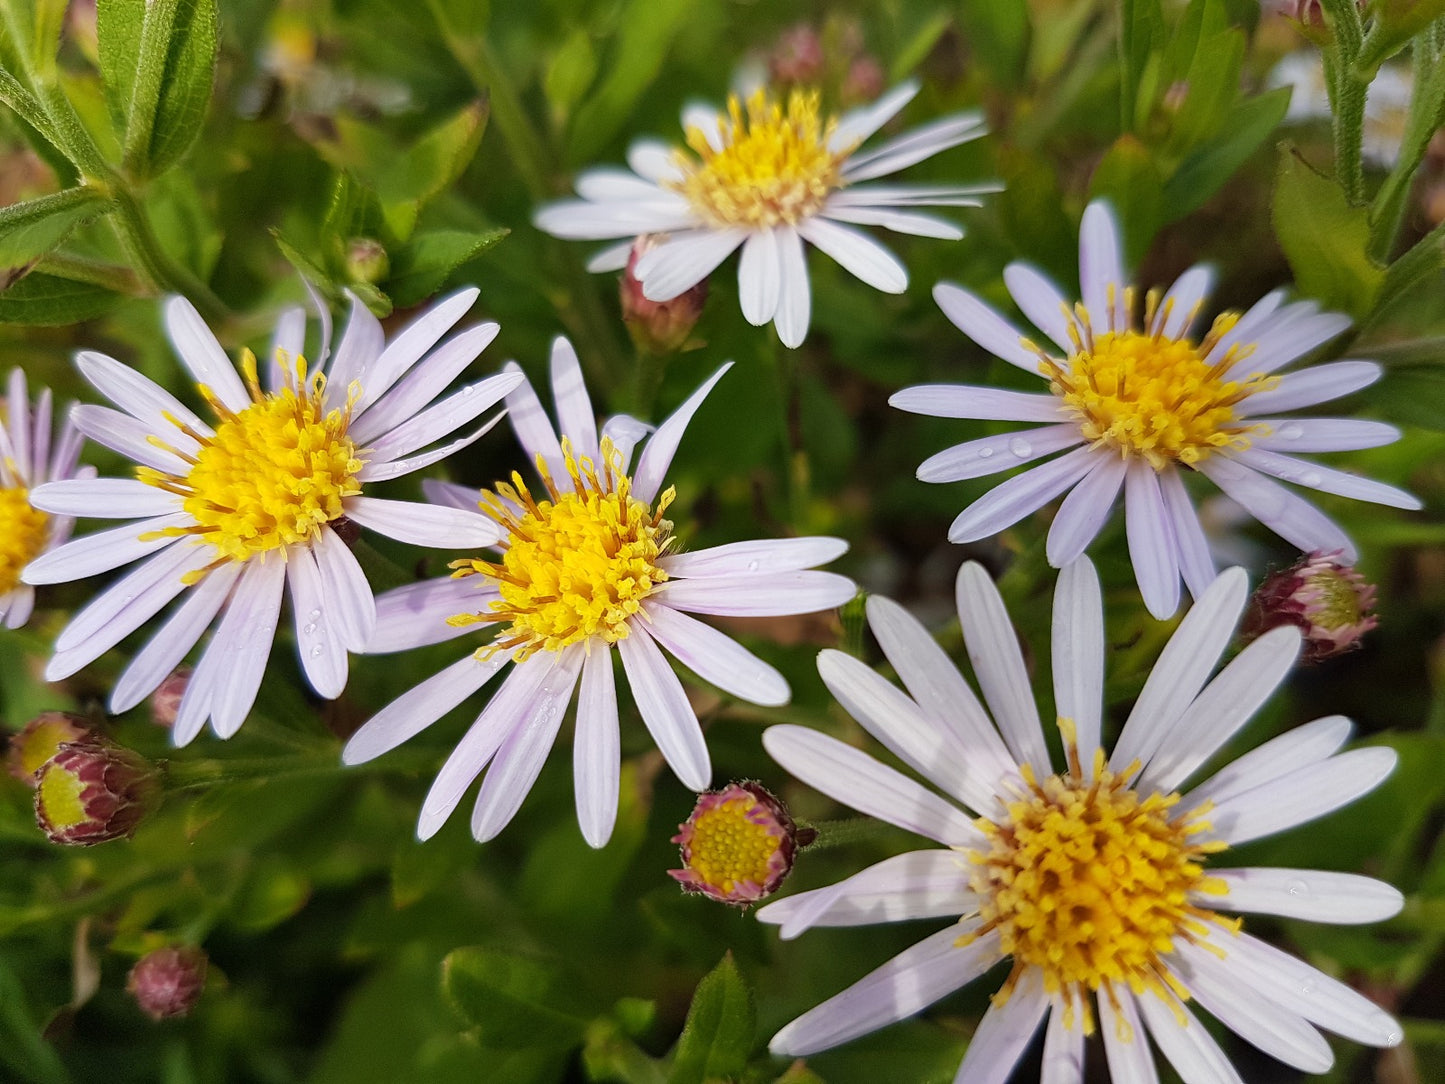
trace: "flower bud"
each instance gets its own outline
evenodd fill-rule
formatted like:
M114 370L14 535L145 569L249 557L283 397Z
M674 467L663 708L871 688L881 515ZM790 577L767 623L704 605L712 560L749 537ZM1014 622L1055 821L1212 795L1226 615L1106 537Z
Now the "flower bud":
M53 843L86 846L130 835L159 799L159 785L153 766L135 752L107 743L66 743L38 770L35 803L37 823Z
M81 743L95 740L83 717L59 711L46 711L31 720L22 730L10 736L7 762L10 773L33 788L36 784L35 773L56 754L63 743Z
M178 668L165 678L152 694L150 701L152 720L158 726L168 729L173 726L181 703L191 678L191 668L183 666Z
M346 256L346 272L351 282L373 284L377 283L386 278L390 270L389 257L386 249L379 241L364 237L355 237L348 242Z
M1301 658L1305 663L1318 661L1354 648L1378 622L1373 612L1376 590L1353 567L1341 561L1339 551L1311 553L1286 570L1273 573L1256 589L1241 633L1248 639L1254 639L1276 626L1293 625L1302 631L1304 642Z
M815 84L822 78L827 60L822 39L817 30L809 24L801 23L783 32L767 58L769 81L780 84L803 85Z
M185 1016L192 1010L204 989L208 960L203 950L195 946L170 946L150 951L134 965L128 976L127 989L142 1010L155 1021Z
M644 296L642 286L635 274L637 260L658 243L654 235L643 235L634 243L627 267L619 283L623 318L637 349L648 354L669 354L677 351L685 344L702 313L708 290L706 279L668 301L652 301Z
M687 892L699 892L721 902L745 907L775 892L791 870L798 847L808 845L817 835L812 829L798 829L781 801L756 782L741 782L701 794L693 812L672 841L680 845L683 869L667 871Z

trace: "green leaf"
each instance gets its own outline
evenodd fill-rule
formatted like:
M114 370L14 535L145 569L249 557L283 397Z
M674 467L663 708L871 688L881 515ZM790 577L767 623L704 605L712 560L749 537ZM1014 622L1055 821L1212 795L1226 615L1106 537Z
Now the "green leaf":
M140 178L163 172L183 156L200 132L212 90L218 45L216 0L101 0L96 11L102 75L114 121L123 138L125 168Z
M1127 264L1137 267L1165 218L1163 184L1158 167L1148 149L1133 135L1127 134L1119 138L1096 167L1090 186L1090 197L1109 199L1120 218L1126 245Z
M975 59L989 71L995 83L1003 88L1017 88L1023 83L1030 36L1029 6L1024 0L993 0L989 3L960 5L955 9L967 32L967 39L973 47Z
M1122 0L1119 6L1120 17L1121 91L1121 129L1128 130L1135 122L1140 87L1157 43L1162 43L1165 37L1161 1L1157 0Z
M1445 433L1445 366L1437 365L1430 366L1391 368L1379 384L1370 390L1370 403L1382 417L1392 421Z
M577 27L559 47L548 66L543 81L543 89L555 115L559 117L567 117L595 80L598 66L597 58L591 42L591 36L585 28Z
M112 205L110 200L91 187L77 187L0 209L0 284L4 283L13 271L23 267L58 246L75 227L106 212Z
M509 232L505 227L481 231L440 230L418 233L406 244L392 254L391 273L383 285L396 306L405 308L420 303L437 291L452 272L496 243Z
M4 958L0 955L0 1065L16 1075L10 1079L32 1081L41 1084L63 1084L71 1079L55 1050L42 1036L41 1029L31 1012L25 987Z
M1232 28L1202 40L1185 78L1187 93L1172 123L1169 144L1172 154L1182 154L1219 134L1237 97L1245 50L1245 37L1239 30Z
M389 166L375 177L375 186L387 224L399 239L405 239L411 234L421 208L450 186L463 172L474 156L486 126L489 110L486 101L478 100L469 104L425 135L414 145L398 156L393 154Z
M669 1084L699 1084L720 1077L736 1076L744 1070L753 1045L755 1014L752 994L729 952L714 969L698 983L668 1079Z
M566 1049L580 1042L587 1022L579 1013L569 1012L566 1007L573 1005L575 982L557 964L542 959L487 947L469 947L453 951L443 960L442 979L443 992L457 1013L477 1030L483 1043L505 1049L548 1046L554 1049Z
M1164 200L1166 222L1179 219L1195 211L1214 195L1270 136L1283 118L1288 107L1290 93L1287 87L1278 89L1244 101L1235 106L1221 127L1223 135L1196 148L1165 183Z
M1282 151L1272 212L1275 230L1301 291L1330 308L1346 311L1358 319L1370 311L1384 279L1384 272L1368 258L1369 229L1367 208L1350 206L1338 183L1315 172L1287 146Z
M0 323L39 326L61 326L96 317L110 310L120 299L120 295L101 286L33 271L12 284L0 294Z

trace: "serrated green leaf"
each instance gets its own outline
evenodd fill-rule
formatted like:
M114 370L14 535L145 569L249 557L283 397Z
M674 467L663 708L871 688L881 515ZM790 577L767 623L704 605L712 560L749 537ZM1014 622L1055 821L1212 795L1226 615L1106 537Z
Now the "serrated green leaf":
M752 1048L755 1028L755 1011L752 994L729 952L714 969L698 983L668 1079L669 1084L701 1084L705 1081L740 1074L745 1067Z
M1259 148L1278 126L1288 108L1289 88L1280 88L1262 95L1244 100L1234 107L1219 129L1225 134L1196 148L1165 182L1164 207L1167 222L1174 221L1195 211L1214 195Z
M76 281L38 272L33 272L24 276L0 293L0 323L39 326L60 326L96 317L110 310L120 299L120 295L98 285Z
M458 1014L477 1030L483 1043L505 1049L545 1045L559 1050L580 1043L587 1021L579 1014L566 1010L573 1002L574 984L557 963L493 948L471 947L455 950L443 960L442 983L444 994Z
M392 254L391 273L383 285L396 306L405 308L419 303L434 294L453 271L492 246L509 232L505 227L482 231L437 230L419 233Z
M393 155L386 166L376 175L375 186L387 225L398 239L404 240L411 234L421 208L455 182L473 158L484 132L489 114L488 103L479 99L469 104L425 135L415 144L399 155Z
M78 187L9 206L0 209L0 284L6 280L7 273L27 264L58 246L73 228L106 212L113 205L109 199L91 188Z
M1127 264L1137 266L1164 220L1163 184L1159 169L1150 152L1135 136L1127 134L1118 139L1096 167L1090 186L1090 198L1107 198L1120 218L1126 245Z
M1369 229L1367 208L1350 206L1343 191L1334 180L1319 175L1286 146L1282 151L1272 210L1274 228L1301 291L1330 308L1342 310L1359 319L1371 310L1384 278L1384 272L1368 258Z
M144 0L96 0L97 36L100 70L113 125L119 136L124 139L129 108L134 92L146 6Z

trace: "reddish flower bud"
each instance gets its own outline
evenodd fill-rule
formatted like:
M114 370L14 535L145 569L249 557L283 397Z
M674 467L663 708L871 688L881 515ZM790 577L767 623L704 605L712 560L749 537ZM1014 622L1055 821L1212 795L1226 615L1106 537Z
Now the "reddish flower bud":
M742 782L700 795L694 811L671 842L680 844L683 869L667 871L687 892L699 892L724 903L747 906L775 892L791 870L797 849L812 842L816 835L813 829L798 829L781 801L756 782Z
M37 823L53 843L86 846L131 835L159 798L159 785L153 766L135 752L107 743L66 743L38 770L35 803Z
M10 774L32 786L36 786L35 774L59 749L63 743L80 743L94 740L94 736L87 726L84 718L64 712L49 711L42 713L32 720L22 730L10 736L7 763Z
M816 29L809 24L801 23L782 33L768 57L768 68L770 80L775 83L786 84L815 84L821 79L827 59L821 37Z
M142 1010L155 1021L186 1016L195 1005L204 989L208 960L203 950L195 946L168 946L148 953L135 964L128 976L127 989Z
M657 237L645 235L635 240L626 270L620 280L620 295L623 318L638 351L651 354L670 354L680 349L685 344L702 313L708 290L706 279L675 297L665 301L652 301L644 296L641 284L635 276L635 267L638 259L657 244Z
M1288 569L1270 574L1255 592L1241 632L1246 639L1253 639L1273 628L1288 624L1300 628L1304 638L1302 662L1315 662L1357 647L1364 634L1379 623L1373 612L1376 590L1351 566L1339 561L1339 552L1309 554Z
M173 726L183 697L191 679L191 671L189 667L180 667L167 676L151 695L150 703L152 719L156 725L167 729Z

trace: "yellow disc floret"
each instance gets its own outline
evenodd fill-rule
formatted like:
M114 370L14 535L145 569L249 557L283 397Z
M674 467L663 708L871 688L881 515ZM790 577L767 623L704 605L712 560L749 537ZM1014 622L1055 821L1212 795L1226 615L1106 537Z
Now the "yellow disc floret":
M0 597L18 587L20 574L29 562L41 553L48 537L49 516L30 505L27 489L22 486L0 487Z
M479 574L495 579L500 595L485 612L452 616L453 625L504 622L510 626L478 654L482 658L499 649L514 649L518 662L540 650L555 651L595 636L610 644L625 638L643 600L668 576L657 564L671 538L671 525L662 515L675 496L671 488L661 495L656 510L631 496L631 481L621 469L621 457L606 437L601 441L600 464L574 454L568 441L563 441L564 464L572 483L570 491L559 490L540 455L538 463L549 497L537 502L519 475L481 494L480 507L507 531L506 549L500 563L471 559L454 562L455 576Z
M1210 923L1236 930L1238 925L1190 902L1193 893L1224 894L1224 883L1205 875L1202 863L1206 855L1225 849L1222 842L1197 842L1194 838L1209 828L1204 809L1173 816L1179 795L1143 794L1127 785L1140 768L1136 763L1120 774L1109 771L1101 751L1096 756L1092 778L1084 777L1073 754L1071 771L1039 781L1027 765L1020 770L1027 788L1006 805L1007 818L976 822L990 840L988 850L969 851L971 889L978 895L981 925L966 941L997 928L1003 952L1013 956L1015 971L1001 996L1006 997L1023 968L1038 967L1047 991L1070 999L1121 982L1137 993L1153 992L1172 1005L1189 996L1160 962L1179 938L1193 940L1208 932ZM1084 1029L1092 1031L1091 1014Z
M1069 328L1076 348L1066 361L1055 360L1039 350L1042 370L1051 380L1051 388L1078 419L1084 436L1096 445L1111 447L1125 457L1142 456L1158 471L1177 461L1189 467L1222 448L1247 448L1252 424L1240 421L1234 408L1244 399L1274 382L1259 373L1243 379L1230 377L1230 371L1253 347L1232 346L1213 362L1205 360L1221 338L1239 322L1237 313L1221 314L1200 343L1164 334L1168 306L1159 312L1157 293L1150 292L1143 331L1113 328L1099 333L1092 328L1088 313L1080 307L1071 317ZM1133 290L1125 291L1125 309L1133 309Z
M323 525L344 515L343 499L361 491L357 475L364 465L353 442L346 436L351 407L326 409L323 398L324 378L320 373L307 380L304 360L298 359L287 385L274 394L262 394L255 379L255 360L248 352L242 361L254 401L237 414L201 388L220 418L213 436L200 435L178 422L201 447L193 456L170 448L193 465L183 478L144 467L136 470L140 479L183 496L182 507L195 523L168 533L195 534L215 547L219 561L245 561L258 554L313 539Z
M747 100L746 109L736 96L730 98L727 113L718 115L716 141L700 128L688 128L687 144L699 157L696 161L679 150L677 157L684 176L671 184L711 226L762 228L798 222L818 212L829 193L842 186L841 166L855 147L831 149L828 144L836 123L820 119L818 92L792 91L785 108L760 89Z
M779 877L777 853L785 838L773 818L758 814L758 800L746 791L705 808L699 808L691 820L686 847L686 866L693 875L696 886L717 898L735 900L756 893Z

